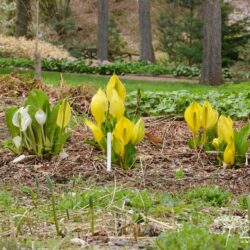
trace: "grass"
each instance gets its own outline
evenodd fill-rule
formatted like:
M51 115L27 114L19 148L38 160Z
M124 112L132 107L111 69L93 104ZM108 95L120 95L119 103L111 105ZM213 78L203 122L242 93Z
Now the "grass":
M185 192L179 193L158 192L151 190L138 190L116 184L112 186L98 186L77 177L69 183L64 185L55 185L55 214L50 199L50 192L43 188L42 193L38 187L33 189L24 186L14 187L11 191L3 188L0 192L0 220L1 224L0 231L0 248L14 249L14 245L31 247L32 243L35 248L64 249L75 249L70 240L77 237L83 239L88 235L91 240L91 231L105 233L117 240L121 237L129 237L134 243L136 238L142 241L146 238L153 244L155 238L161 230L163 232L153 249L167 249L171 250L185 249L178 246L185 244L179 238L182 234L187 245L199 245L195 249L206 249L207 244L210 244L215 236L213 225L214 221L220 219L222 226L216 231L222 235L215 238L222 248L227 244L227 224L223 225L223 217L227 216L229 225L234 216L235 209L239 212L244 213L244 209L238 199L231 194L215 186L193 188ZM240 242L240 237L246 234L246 230L241 224L244 219L238 218L237 232L232 228L229 244L235 236L238 240L233 244L242 249L250 249ZM60 231L64 238L59 237L56 232L54 214L58 220ZM153 238L148 235L149 228L156 230ZM194 241L201 233L204 234L205 240ZM169 239L172 247L163 247ZM140 239L139 231L147 234ZM5 235L11 235L14 240L10 241ZM179 231L184 225L184 231ZM176 241L178 247L174 247ZM236 248L224 248L228 249L238 249ZM208 249L217 249L212 247Z
M196 83L191 83L181 82L181 80L177 82L163 82L155 80L156 81L140 80L132 80L124 79L123 82L126 86L127 91L130 92L139 89L142 91L173 91L184 90L184 89L193 93L205 93L210 90L214 90L215 87L203 85L200 85ZM104 87L107 83L109 76L97 76L81 74L74 74L66 73L62 75L64 76L65 83L72 85L89 84L97 88ZM215 88L219 92L225 92L235 91L250 90L250 83L246 82L247 83L233 84L225 84ZM60 73L54 72L43 72L42 75L43 79L46 84L53 85L55 86L59 84L60 80ZM13 70L5 69L0 69L0 74L4 74L11 73ZM33 74L32 71L20 71L20 73L29 73Z

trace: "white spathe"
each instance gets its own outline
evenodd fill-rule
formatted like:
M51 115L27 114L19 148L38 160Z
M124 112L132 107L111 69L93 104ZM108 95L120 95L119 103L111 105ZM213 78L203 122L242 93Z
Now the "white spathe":
M20 136L16 136L12 139L14 144L17 149L19 149L21 145L22 139Z
M23 132L26 131L28 127L32 122L32 120L29 114L28 113L28 107L24 108L25 107L20 107L14 114L12 120L13 125L21 129L19 130Z
M47 118L47 114L41 109L39 109L35 114L35 118L38 123L38 124L43 125L45 124Z

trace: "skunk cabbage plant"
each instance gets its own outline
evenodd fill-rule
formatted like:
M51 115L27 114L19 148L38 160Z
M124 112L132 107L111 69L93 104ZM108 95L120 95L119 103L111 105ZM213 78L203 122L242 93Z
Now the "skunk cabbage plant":
M85 124L89 127L93 134L94 139L100 149L105 152L107 149L107 144L106 137L108 132L111 132L112 136L112 157L113 161L118 162L124 168L128 168L132 166L135 160L136 150L135 145L139 143L144 137L144 123L142 119L139 119L135 122L126 117L125 113L125 109L126 89L122 83L115 74L110 79L106 87L106 91L99 89L92 99L90 107L92 115L95 119L95 123L85 119Z

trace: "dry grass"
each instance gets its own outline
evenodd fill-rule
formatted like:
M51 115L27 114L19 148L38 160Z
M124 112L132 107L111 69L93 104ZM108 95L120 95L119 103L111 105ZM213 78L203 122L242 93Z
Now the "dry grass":
M35 40L28 40L23 37L19 38L14 37L10 36L6 36L0 35L0 54L6 55L11 57L15 57L28 58L32 59L34 58L35 46ZM61 59L63 58L71 60L73 59L66 50L62 49L64 48L57 47L47 42L43 41L39 41L39 47L41 55L42 58Z

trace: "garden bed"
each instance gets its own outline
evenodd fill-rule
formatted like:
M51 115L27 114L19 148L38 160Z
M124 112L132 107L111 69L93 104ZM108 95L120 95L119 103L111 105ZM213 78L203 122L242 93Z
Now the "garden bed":
M199 149L195 150L190 149L186 142L190 138L190 134L185 123L174 119L166 119L163 117L157 118L149 117L144 119L146 126L146 130L148 137L140 144L138 156L139 160L131 170L123 170L114 165L111 173L106 172L106 162L102 157L102 153L90 145L86 143L86 140L91 138L91 134L83 123L78 123L72 131L72 137L65 147L68 157L62 160L58 155L48 159L29 156L21 163L16 164L12 163L16 156L8 151L1 148L0 153L2 156L0 160L0 177L3 182L11 184L24 183L28 185L35 185L35 177L44 183L46 173L57 182L64 183L69 181L74 176L80 175L87 179L91 179L97 183L102 184L109 182L113 182L115 177L120 182L125 183L132 187L141 188L148 188L171 191L184 190L201 185L216 184L236 194L250 192L250 167L244 165L237 169L232 168L226 169L217 166L215 154L205 153ZM1 111L1 143L8 133L4 123L3 114ZM181 178L178 178L178 173L181 173Z
M0 143L2 144L8 136L4 112L10 106L23 103L28 91L35 86L45 90L53 103L60 98L67 96L73 108L74 117L71 128L72 138L66 143L64 156L40 157L26 154L26 158L16 163L12 162L18 157L6 149L0 147L0 176L2 189L0 193L0 210L4 213L0 217L1 226L0 237L7 239L3 243L0 239L0 246L7 246L11 249L19 249L22 244L26 246L34 245L38 248L49 249L53 246L59 249L75 249L82 244L83 247L94 247L94 249L151 249L156 249L154 244L159 246L165 243L178 241L180 232L183 236L193 234L199 235L211 230L210 238L206 239L207 244L211 244L223 246L228 243L239 247L243 244L240 237L248 237L247 224L247 196L250 192L250 167L244 164L236 168L229 168L219 167L214 151L205 153L202 149L192 149L186 144L191 135L185 122L175 117L171 118L163 116L153 117L144 117L146 137L138 146L137 160L131 169L125 170L114 164L110 173L106 171L106 159L102 152L87 142L93 136L83 121L82 114L87 115L89 111L89 105L93 91L92 87L83 88L79 87L73 88L65 86L62 79L60 88L48 87L40 83L31 82L27 87L17 75L11 75L11 83L20 80L18 89L12 84L5 88L5 81L0 82L1 97L0 104ZM59 221L60 234L56 230L51 204L51 193L48 182L49 175L55 188L54 194L56 202L56 215ZM237 241L224 233L233 228ZM247 121L235 121L235 127L242 127ZM93 197L93 212L91 208L90 197ZM92 212L94 219L94 230L92 222ZM158 236L166 231L166 235ZM185 230L179 232L181 228Z

